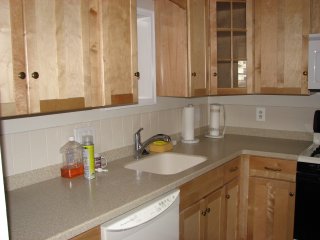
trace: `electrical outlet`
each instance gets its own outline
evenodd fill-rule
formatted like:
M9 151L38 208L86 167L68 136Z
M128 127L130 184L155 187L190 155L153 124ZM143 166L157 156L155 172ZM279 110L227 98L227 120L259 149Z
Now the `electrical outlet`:
M256 121L265 121L266 110L265 107L257 107L256 110Z
M93 137L93 143L95 143L95 129L92 127L79 127L81 128L76 128L74 129L74 133L75 141L80 142L78 143L82 143L82 137L86 135L92 135Z

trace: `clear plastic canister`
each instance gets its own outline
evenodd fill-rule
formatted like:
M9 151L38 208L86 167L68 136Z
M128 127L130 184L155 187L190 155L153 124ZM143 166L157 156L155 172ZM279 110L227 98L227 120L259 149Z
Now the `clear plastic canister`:
M76 176L83 175L84 171L83 167L82 146L81 144L75 141L74 137L69 137L69 141L63 146L61 147L60 152L62 155L63 161L63 165L61 169L61 175L62 177L71 178Z

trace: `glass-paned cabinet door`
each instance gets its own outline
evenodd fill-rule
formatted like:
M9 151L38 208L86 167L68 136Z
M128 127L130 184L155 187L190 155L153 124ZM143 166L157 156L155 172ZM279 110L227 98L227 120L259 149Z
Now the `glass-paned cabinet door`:
M247 1L243 0L210 0L210 25L211 59L211 94L243 94L247 93Z

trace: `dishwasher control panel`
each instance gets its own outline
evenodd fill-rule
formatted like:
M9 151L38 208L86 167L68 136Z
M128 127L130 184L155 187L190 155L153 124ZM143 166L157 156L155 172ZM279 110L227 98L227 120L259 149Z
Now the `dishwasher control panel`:
M109 231L121 231L136 227L137 226L149 221L154 218L156 217L168 209L179 197L179 190L177 190L165 196L157 199L151 203L144 205L142 209L137 209L132 213L107 227L108 232Z

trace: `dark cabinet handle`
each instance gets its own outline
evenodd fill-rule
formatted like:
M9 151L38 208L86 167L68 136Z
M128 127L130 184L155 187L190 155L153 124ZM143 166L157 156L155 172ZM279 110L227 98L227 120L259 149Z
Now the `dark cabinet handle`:
M290 197L293 197L294 195L293 191L292 193L291 191L289 194Z
M136 76L139 80L140 76L140 72L135 72L134 74L135 78Z
M25 79L26 77L26 76L25 72L20 72L18 75L19 78L21 79Z
M307 70L306 72L305 70L303 73L304 76L307 76L308 74Z
M230 199L230 195L228 194L226 194L226 199Z
M196 76L196 72L192 72L191 75L191 76L195 77Z
M211 209L210 208L206 208L206 213L210 213Z
M265 166L264 169L266 170L279 172L283 169L280 168L276 168Z
M206 216L207 213L206 210L205 211L201 211L201 214L204 216Z
M32 78L37 79L39 78L39 73L38 72L34 72L31 74Z
M216 77L217 75L216 71L215 73L214 71L213 76Z

